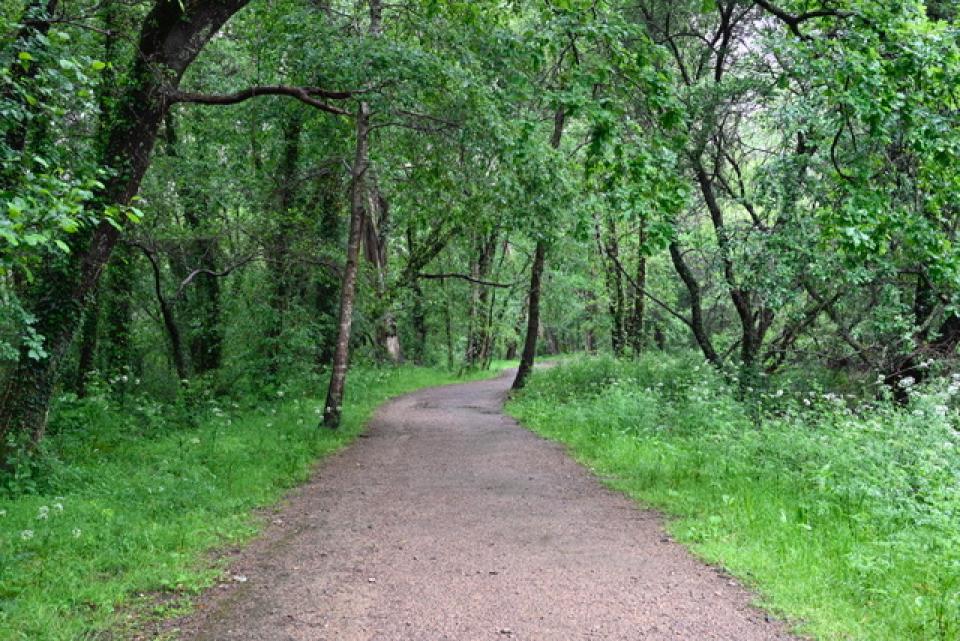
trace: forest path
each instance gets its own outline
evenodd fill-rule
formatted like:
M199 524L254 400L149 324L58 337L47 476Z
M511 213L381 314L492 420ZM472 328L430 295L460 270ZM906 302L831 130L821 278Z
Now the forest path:
M508 374L498 379L422 390L383 405L371 423L365 438L320 465L312 480L289 497L263 536L231 559L236 582L205 596L197 613L181 622L183 638L200 640L315 641L472 641L513 639L531 641L618 640L750 641L791 639L782 626L750 606L751 595L727 577L698 561L666 537L657 514L639 509L628 499L607 489L557 446L523 429L501 411L511 378Z

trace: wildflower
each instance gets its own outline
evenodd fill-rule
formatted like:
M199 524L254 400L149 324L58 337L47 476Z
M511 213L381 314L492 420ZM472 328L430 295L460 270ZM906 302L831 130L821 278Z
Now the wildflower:
M906 389L912 387L916 381L913 377L907 376L900 380L898 384L900 387Z
M283 398L285 394L285 392L281 390L277 390L277 395L279 398Z
M940 417L945 417L950 409L945 405L936 405L933 409L935 414Z
M20 531L20 536L22 540L31 540L34 536L34 531L29 529Z
M56 511L61 512L65 509L64 508L63 504L58 502L59 503L55 503L53 507Z
M190 439L190 443L195 445L200 443L201 442L199 438L195 437Z
M810 406L811 404L811 400L810 402L809 398L805 398L804 397L803 402L805 406Z
M124 383L127 383L129 379L127 375L126 376L125 374L120 376L120 380Z
M38 510L37 519L40 520L46 520L49 516L49 508L46 506L40 506Z
M316 408L314 412L315 414L319 416L322 412L320 408Z
M784 392L784 390L782 389L778 389L775 394L775 398L776 396L778 398L783 396Z
M74 538L80 538L82 532L80 528L75 528L72 530L72 534Z
M7 511L4 509L2 510L0 510L0 517L4 517L7 515Z

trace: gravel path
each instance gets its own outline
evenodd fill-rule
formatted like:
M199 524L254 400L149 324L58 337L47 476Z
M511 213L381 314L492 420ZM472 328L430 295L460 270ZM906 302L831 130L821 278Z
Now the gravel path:
M211 641L246 640L269 641L439 641L712 640L743 641L792 639L781 626L750 606L751 595L727 577L697 561L664 534L657 514L637 509L630 500L604 488L558 446L531 434L500 412L511 378L423 390L392 401L380 409L364 438L320 466L312 481L291 495L263 536L231 559L235 583L211 591L195 615L179 623L184 638Z

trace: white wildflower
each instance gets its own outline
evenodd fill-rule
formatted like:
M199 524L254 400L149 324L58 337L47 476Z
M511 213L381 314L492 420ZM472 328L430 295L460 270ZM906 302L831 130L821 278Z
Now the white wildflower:
M46 506L39 506L38 513L36 517L39 520L44 520L48 519L49 515L49 508Z
M75 528L72 530L72 534L74 538L79 538L82 534L82 532L80 528Z
M25 529L20 532L20 538L23 540L31 540L34 536L34 531L29 529Z
M933 409L935 414L941 417L945 417L950 409L945 405L940 405L936 405Z
M282 398L285 396L285 392L281 390L278 390L277 392L277 396L280 398Z
M912 387L916 382L914 378L908 375L899 381L898 386L905 389Z
M190 443L195 445L200 443L201 442L199 438L195 437L190 439Z
M65 509L64 508L63 504L58 502L59 503L55 503L53 507L56 511L61 512Z

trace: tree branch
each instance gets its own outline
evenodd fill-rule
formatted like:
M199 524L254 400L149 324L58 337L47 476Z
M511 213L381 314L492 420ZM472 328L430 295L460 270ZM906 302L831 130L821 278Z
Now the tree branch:
M800 30L800 25L805 22L813 19L830 17L839 18L847 18L853 16L853 13L836 10L826 8L808 11L801 14L794 15L766 0L754 0L755 4L777 18L786 25L791 32L799 38L806 38Z
M500 288L509 288L515 285L512 283L498 283L475 278L468 275L455 273L427 274L423 273L419 273L415 276L419 278L441 280L445 280L449 278L461 279L479 285Z
M215 278L220 278L225 277L235 270L249 263L257 257L257 253L249 255L220 271L216 271L204 268L198 268L193 270L180 284L173 298L175 300L181 300L187 286L199 275L204 275Z
M178 91L167 92L167 99L170 104L183 103L188 103L210 105L232 105L260 96L278 95L292 97L308 105L331 114L346 116L353 116L352 112L340 108L330 104L317 97L332 100L344 100L357 95L358 91L334 91L326 90L315 87L299 87L283 85L272 85L268 86L255 86L230 94L206 94Z

